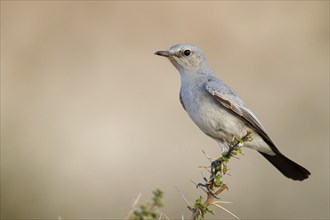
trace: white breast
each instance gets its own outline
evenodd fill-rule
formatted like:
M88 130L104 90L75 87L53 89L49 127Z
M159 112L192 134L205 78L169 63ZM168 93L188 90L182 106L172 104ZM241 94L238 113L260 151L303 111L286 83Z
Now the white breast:
M229 143L231 142L234 135L243 136L246 134L247 130L252 128L244 123L235 113L223 106L209 93L208 93L204 87L205 82L198 80L194 80L181 77L181 88L180 92L181 100L189 116L200 129L205 133L215 139L220 143L224 140ZM254 134L254 141L245 145L245 146L271 155L274 154L269 147L256 132Z
M193 83L187 79L182 78L181 84L181 89L180 93L182 101L189 116L200 129L205 133L215 138L228 140L232 138L233 134L239 135L243 134L243 131L246 132L245 126L243 122L237 118L237 116L231 113L224 107L219 103L205 90L203 82L199 84ZM200 82L199 80L195 80L192 82Z

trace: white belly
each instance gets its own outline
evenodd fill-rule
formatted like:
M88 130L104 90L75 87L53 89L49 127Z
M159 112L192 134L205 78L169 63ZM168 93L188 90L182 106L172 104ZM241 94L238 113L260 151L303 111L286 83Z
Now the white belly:
M204 92L195 88L191 88L188 90L181 90L181 95L182 101L187 112L190 117L194 122L203 132L217 141L220 145L224 142L230 143L235 135L244 136L251 127L249 126L234 113L223 106L216 100L207 92ZM244 146L266 153L272 155L273 153L269 147L262 139L258 134L254 132L253 135L255 141L244 144Z
M206 90L204 91L197 88L192 88L189 90L181 90L181 94L182 100L187 112L190 117L201 130L205 133L211 136L227 139L228 138L227 135L241 135L246 127L242 121L235 114L230 112L212 97ZM226 136L224 136L226 132Z

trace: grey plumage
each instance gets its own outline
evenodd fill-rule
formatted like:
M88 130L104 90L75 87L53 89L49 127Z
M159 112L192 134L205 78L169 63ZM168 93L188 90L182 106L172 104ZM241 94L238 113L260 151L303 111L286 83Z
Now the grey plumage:
M194 122L204 133L218 142L224 152L228 149L228 144L235 135L243 136L249 128L253 131L253 142L245 142L244 146L258 151L280 171L285 176L294 180L304 180L310 175L309 171L284 156L276 147L257 118L244 103L224 82L217 78L209 67L206 59L202 51L196 46L189 44L179 44L172 46L169 50L161 51L156 51L156 55L167 57L178 70L180 74L181 78L180 101L183 107Z

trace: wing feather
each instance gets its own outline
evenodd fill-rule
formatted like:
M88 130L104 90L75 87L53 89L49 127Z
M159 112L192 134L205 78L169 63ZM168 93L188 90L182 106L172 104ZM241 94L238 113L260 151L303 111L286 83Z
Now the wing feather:
M205 89L222 105L236 114L241 117L241 119L251 126L264 140L267 144L268 143L275 152L279 152L270 138L265 131L265 130L255 115L247 108L242 100L227 86L221 81L216 80L211 80L205 84Z

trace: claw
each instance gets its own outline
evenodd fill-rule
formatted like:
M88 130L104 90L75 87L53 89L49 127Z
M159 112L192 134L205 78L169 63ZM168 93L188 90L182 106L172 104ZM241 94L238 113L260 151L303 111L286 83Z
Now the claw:
M221 161L219 160L215 160L211 162L211 167L215 167L221 164Z
M206 184L198 183L196 186L196 188L200 187L204 187L204 188L208 189L208 185Z
M212 196L213 197L216 199L219 199L220 201L220 197L217 197L212 191L208 189L208 194L209 192Z
M212 191L209 186L209 184L205 184L199 183L196 185L196 188L201 187L205 188L206 191L211 195L213 195L211 196L217 199L221 199L215 195Z

